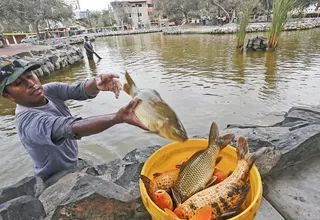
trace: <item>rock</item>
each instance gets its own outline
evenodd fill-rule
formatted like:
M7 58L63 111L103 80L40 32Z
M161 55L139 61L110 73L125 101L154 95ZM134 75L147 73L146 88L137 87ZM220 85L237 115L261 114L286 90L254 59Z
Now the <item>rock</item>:
M33 56L31 52L27 51L25 52L21 52L14 55L18 56L20 58L24 58L28 57L32 58Z
M135 213L135 200L126 189L114 183L101 179L101 178L83 173L72 173L63 177L55 184L45 190L40 197L40 199L43 203L46 211L49 215L53 210L53 215L52 219L58 219L62 218L67 219L72 216L75 219L100 219L104 218L109 219L134 219Z
M0 219L5 220L27 220L25 219L32 220L37 220L46 216L44 208L41 202L37 199L31 196L23 196L16 198L9 201L5 203L0 205Z
M88 167L93 165L92 161L88 160L79 159L75 164L64 170L52 176L52 177L45 181L45 186L46 188L49 187L54 184L60 179L64 176L70 173L73 173L78 172Z
M273 125L269 123L263 124L263 120L256 124L242 125L228 125L227 128L221 133L234 133L237 139L240 134L248 140L250 151L253 152L262 147L267 147L271 150L261 157L256 164L259 170L263 176L267 175L275 171L297 163L312 156L320 152L320 106L310 108L293 107L283 117L282 121L279 121L280 114L274 116ZM235 142L231 145L235 146Z
M246 50L249 51L266 51L267 47L267 38L263 36L257 36L255 37L250 38L249 37L248 42L246 46Z
M319 219L320 209L319 203L320 199L320 193L319 186L320 176L319 172L320 166L320 154L314 156L292 166L276 172L264 179L264 195L267 199L285 219L301 219L310 220Z
M4 203L12 199L25 195L34 196L32 197L37 197L41 194L44 189L44 184L41 178L33 176L34 177L27 177L23 179L17 183L11 186L4 188L0 190L0 204Z

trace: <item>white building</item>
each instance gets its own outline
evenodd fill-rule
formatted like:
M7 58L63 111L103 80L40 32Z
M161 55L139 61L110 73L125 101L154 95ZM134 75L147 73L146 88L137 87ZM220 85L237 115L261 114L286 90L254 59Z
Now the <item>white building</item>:
M151 0L117 0L119 3L119 1L124 2L125 11L128 13L129 18L131 18L133 23L133 26L138 27L141 25L142 26L150 25L150 20L151 22L150 16L153 10L153 6Z

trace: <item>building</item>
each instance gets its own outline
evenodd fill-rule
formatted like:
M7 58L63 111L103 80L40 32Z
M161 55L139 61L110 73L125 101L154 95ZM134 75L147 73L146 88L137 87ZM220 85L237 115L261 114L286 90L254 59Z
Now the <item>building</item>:
M79 0L64 0L64 2L68 5L72 6L72 8L74 11L79 10L80 10L80 5Z
M153 11L153 9L152 0L119 0L116 2L122 2L124 6L125 11L127 12L128 16L132 21L133 25L131 26L139 27L143 27L151 25L151 15Z

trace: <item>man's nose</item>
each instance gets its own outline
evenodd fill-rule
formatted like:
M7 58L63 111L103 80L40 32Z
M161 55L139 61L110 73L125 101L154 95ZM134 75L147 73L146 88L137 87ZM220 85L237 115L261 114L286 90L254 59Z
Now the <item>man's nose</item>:
M35 84L32 79L25 77L23 77L24 81L28 88L33 87Z

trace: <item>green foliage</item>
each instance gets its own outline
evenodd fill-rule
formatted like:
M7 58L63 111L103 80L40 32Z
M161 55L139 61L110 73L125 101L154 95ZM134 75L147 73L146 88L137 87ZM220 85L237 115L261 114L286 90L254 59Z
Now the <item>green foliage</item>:
M257 0L246 0L241 3L241 7L240 18L238 23L237 40L237 48L238 52L242 52L243 50L246 33L246 29L248 25L250 18L252 12L258 2Z
M71 6L66 5L62 0L1 0L0 7L0 13L2 16L0 26L5 30L1 30L3 31L14 30L15 29L20 32L22 28L24 32L28 29L30 24L34 26L38 33L39 22L40 23L47 20L59 22L69 19L73 18L74 14L73 14Z
M287 21L289 12L293 9L294 5L294 0L274 0L273 5L273 14L271 26L270 31L268 35L268 48L271 49L275 49L278 45L279 38L286 22Z

